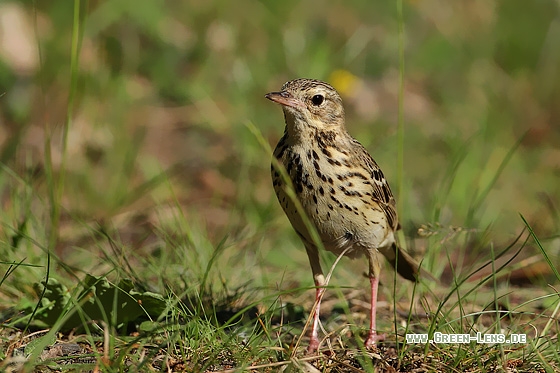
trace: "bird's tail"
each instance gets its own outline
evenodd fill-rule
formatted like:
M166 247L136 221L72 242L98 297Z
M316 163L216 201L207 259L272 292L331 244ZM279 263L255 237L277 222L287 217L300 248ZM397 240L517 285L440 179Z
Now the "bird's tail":
M401 276L406 279L412 281L417 281L419 272L420 265L407 253L403 250L398 247L394 242L391 251L390 255L385 255L387 259L390 263Z

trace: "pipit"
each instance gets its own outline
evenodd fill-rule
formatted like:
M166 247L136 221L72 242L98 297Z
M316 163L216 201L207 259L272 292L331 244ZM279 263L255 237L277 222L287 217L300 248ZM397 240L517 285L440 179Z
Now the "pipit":
M382 253L403 278L413 281L417 278L418 266L411 257L396 245L394 233L399 229L395 201L388 183L379 167L361 144L347 133L345 126L345 116L341 97L333 87L322 81L307 79L295 79L284 84L281 91L268 93L265 98L282 105L286 125L284 134L275 149L274 156L284 168L291 182L300 207L292 199L280 171L272 164L272 177L274 190L283 209L296 232L303 242L309 259L316 287L316 299L307 353L314 353L319 348L318 327L320 306L325 284L325 278L320 264L318 250L306 221L313 225L325 249L335 254L356 258L365 255L369 264L369 276L371 287L371 308L369 333L364 345L369 348L375 348L377 342L385 337L376 333L376 306Z

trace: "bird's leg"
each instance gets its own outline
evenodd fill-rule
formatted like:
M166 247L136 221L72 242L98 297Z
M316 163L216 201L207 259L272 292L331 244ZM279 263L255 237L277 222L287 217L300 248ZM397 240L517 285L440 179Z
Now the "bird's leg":
M376 311L378 290L379 280L380 265L377 257L375 253L370 253L368 258L370 267L369 274L368 276L370 280L371 290L371 298L370 321L370 326L368 336L365 342L365 348L375 348L377 342L385 339L385 334L378 335L376 329Z
M377 342L385 339L385 334L378 335L376 332L376 316L377 294L378 290L379 278L375 276L370 275L371 293L371 299L370 322L370 326L368 336L365 342L366 348L375 348Z
M313 312L313 320L310 333L310 342L307 351L308 355L313 353L319 348L318 330L320 307L322 296L325 290L323 287L324 283L322 283L316 279L315 281L316 289L316 293L315 306Z
M307 248L306 249L310 263L314 278L314 282L316 287L316 297L313 312L313 319L310 334L310 342L307 350L307 354L312 354L319 348L318 330L320 307L322 297L325 290L323 286L325 285L325 279L320 264L318 252L315 247Z

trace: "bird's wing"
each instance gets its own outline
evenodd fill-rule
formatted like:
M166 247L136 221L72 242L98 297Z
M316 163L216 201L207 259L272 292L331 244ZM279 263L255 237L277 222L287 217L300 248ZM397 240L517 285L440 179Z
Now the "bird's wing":
M378 165L363 146L356 140L354 140L354 146L356 146L358 151L354 152L359 159L358 160L361 165L368 172L371 179L369 182L371 189L372 199L377 202L386 215L387 221L390 227L394 230L400 229L397 216L396 203L389 185L382 171Z

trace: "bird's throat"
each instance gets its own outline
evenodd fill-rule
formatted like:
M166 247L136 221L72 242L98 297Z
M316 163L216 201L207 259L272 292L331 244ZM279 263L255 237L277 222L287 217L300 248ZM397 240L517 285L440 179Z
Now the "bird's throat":
M318 130L312 126L303 118L298 115L298 113L294 113L285 109L284 114L286 126L286 131L291 142L294 143L307 142Z

